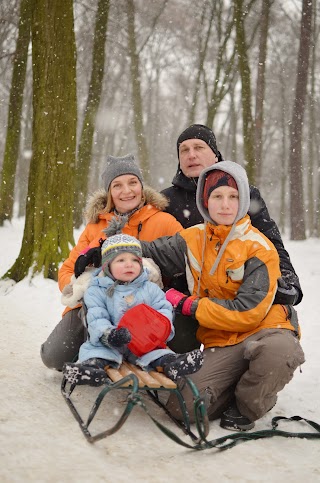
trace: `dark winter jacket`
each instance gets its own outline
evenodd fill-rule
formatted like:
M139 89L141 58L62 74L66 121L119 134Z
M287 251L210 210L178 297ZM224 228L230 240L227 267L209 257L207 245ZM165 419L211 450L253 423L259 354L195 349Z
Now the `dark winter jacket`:
M252 225L263 233L275 246L278 252L280 260L280 270L286 282L294 286L298 292L298 296L295 305L301 302L303 295L298 277L293 267L288 253L285 249L279 230L274 220L270 218L268 210L258 188L250 185L250 207L248 213L251 219ZM166 211L174 216L181 224L185 228L203 223L203 219L196 205L196 200L197 178L187 178L179 168L172 182L173 186L165 189L161 192L169 199L169 204ZM176 287L182 290L183 285L180 279L179 284L175 284Z

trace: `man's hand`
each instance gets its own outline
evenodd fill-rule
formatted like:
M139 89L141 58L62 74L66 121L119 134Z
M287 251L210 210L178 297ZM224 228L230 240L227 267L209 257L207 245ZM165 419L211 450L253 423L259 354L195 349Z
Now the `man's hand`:
M289 283L287 283L283 277L278 279L278 287L275 298L273 303L275 304L288 305L294 305L297 300L298 296L298 292L294 286Z

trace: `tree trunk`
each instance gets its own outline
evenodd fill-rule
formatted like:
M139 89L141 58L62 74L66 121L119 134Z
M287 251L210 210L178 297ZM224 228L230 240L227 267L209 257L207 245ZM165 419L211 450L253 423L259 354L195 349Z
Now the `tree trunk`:
M215 67L215 77L208 97L207 108L207 114L206 125L212 128L217 111L223 100L232 88L234 79L236 75L234 68L235 49L231 54L228 55L229 47L229 40L233 31L234 24L234 20L233 18L225 20L226 26L224 30L222 28L224 21L225 13L222 9L223 3L220 2L219 7L215 12L217 18L215 22L217 26L216 30L218 49L217 57L213 60Z
M307 181L308 199L307 197L308 215L308 226L309 236L316 236L316 222L315 222L317 215L316 209L315 188L315 175L317 171L315 169L315 152L317 144L316 136L316 117L315 113L316 95L315 85L316 75L316 6L314 3L313 8L313 23L311 49L310 62L311 60L310 73L310 83L309 104L309 125L308 148L308 160Z
M260 180L262 172L262 143L263 121L263 108L265 92L265 76L266 64L267 50L268 32L270 8L272 4L272 0L262 0L262 8L260 26L260 30L259 53L257 74L256 95L255 124L255 180L258 185L260 185Z
M205 1L203 8L200 27L199 29L198 40L199 49L197 50L198 56L198 64L195 82L192 99L191 107L189 115L189 126L195 122L195 116L197 104L197 100L198 100L201 82L201 76L203 75L204 63L206 56L208 44L209 39L212 27L215 8L213 2L210 9L210 13L207 30L205 33L205 21L207 17L207 6ZM204 31L204 40L202 35Z
M133 110L135 135L139 156L140 166L143 172L145 181L148 185L150 182L150 170L148 150L144 131L142 99L141 92L141 82L140 73L139 56L137 52L135 26L135 9L133 0L127 0L128 35L128 49L130 60L130 69L132 90Z
M103 82L105 59L105 48L110 0L99 0L96 19L93 50L93 56L91 78L89 88L87 103L85 110L81 135L79 144L75 184L75 210L74 217L75 227L79 228L83 221L82 216L88 193L89 172L92 156L92 151L95 126L95 121L100 102Z
M73 238L73 222L72 218L76 140L76 96L75 43L73 23L73 0L56 0L52 2L45 0L35 0L33 4L32 33L33 83L33 126L32 155L29 178L24 234L20 254L13 267L4 275L20 282L32 268L32 274L42 272L44 277L56 280L60 262L68 256Z
M234 5L234 17L236 28L236 46L238 54L238 63L241 80L242 115L243 125L243 133L244 155L248 177L251 184L254 184L255 180L255 167L254 144L254 133L251 102L251 75L248 58L247 46L244 25L244 21L243 0L235 0Z
M302 137L303 122L304 116L306 96L309 63L310 43L312 26L312 0L303 0L302 7L301 29L300 36L300 46L298 56L295 98L293 107L290 152L290 204L291 226L291 240L305 240L305 234L304 203L303 192L303 171L301 155Z
M15 177L19 153L23 96L26 74L28 54L28 50L30 39L31 13L30 6L30 0L22 0L20 10L20 17L15 55L13 61L13 70L8 113L8 118L6 140L2 172L2 178L0 188L0 226L2 226L5 219L11 220L13 215Z

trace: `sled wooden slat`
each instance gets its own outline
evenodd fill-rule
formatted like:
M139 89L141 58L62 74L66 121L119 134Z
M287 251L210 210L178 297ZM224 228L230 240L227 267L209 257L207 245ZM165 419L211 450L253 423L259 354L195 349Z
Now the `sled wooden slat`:
M109 368L105 368L105 370L107 374L113 382L117 382L123 379L124 375L118 370L120 369ZM131 385L131 382L129 381L124 384L123 383L123 387L127 387Z
M168 378L163 374L155 371L147 372L136 366L126 362L121 365L119 369L107 368L106 369L107 374L113 382L117 382L126 376L133 373L137 376L139 383L139 388L146 387L152 389L159 389L163 388L168 389L176 389L176 384L172 380ZM125 387L131 385L130 380L123 386Z
M168 378L162 373L154 371L151 371L149 374L161 384L159 385L168 389L176 389L176 387L177 387L175 382Z

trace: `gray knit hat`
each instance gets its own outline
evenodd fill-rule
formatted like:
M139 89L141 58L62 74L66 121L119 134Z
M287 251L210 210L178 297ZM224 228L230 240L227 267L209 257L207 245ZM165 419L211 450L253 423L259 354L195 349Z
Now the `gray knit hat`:
M104 186L106 191L108 191L112 181L119 176L129 174L135 175L139 180L143 187L143 179L142 174L140 169L136 163L134 156L131 153L123 157L114 157L109 155L107 156L105 168L102 174L102 178L104 182Z

